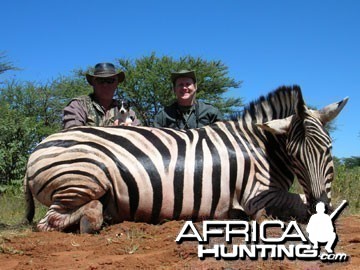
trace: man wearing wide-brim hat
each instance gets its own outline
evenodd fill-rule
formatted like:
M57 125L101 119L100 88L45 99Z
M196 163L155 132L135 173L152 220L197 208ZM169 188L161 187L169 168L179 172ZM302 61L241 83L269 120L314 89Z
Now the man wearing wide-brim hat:
M110 63L99 63L95 65L93 74L87 72L86 77L87 82L93 87L93 93L87 95L74 98L70 102L64 109L63 114L63 128L69 128L75 126L106 126L118 124L117 117L119 113L120 105L118 101L114 99L114 95L119 83L123 82L125 78L125 74L121 71L117 72L114 65ZM131 125L137 125L141 123L137 119L134 111L130 110L130 115L134 120Z
M196 100L197 82L195 71L191 70L183 70L176 72L171 73L171 79L173 87L173 91L176 97L176 101L171 105L166 107L155 116L154 123L154 127L168 127L178 129L182 129L199 128L213 123L222 119L222 114L218 109L210 104Z

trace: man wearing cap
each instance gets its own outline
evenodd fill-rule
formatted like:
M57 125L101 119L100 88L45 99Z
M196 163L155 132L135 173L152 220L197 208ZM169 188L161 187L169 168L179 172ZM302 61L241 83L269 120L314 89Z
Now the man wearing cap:
M93 88L93 93L89 94L89 95L77 97L71 100L69 104L64 108L62 121L64 129L76 126L106 126L113 125L119 112L119 104L113 97L119 83L123 82L125 78L124 71L116 72L114 64L109 63L99 63L95 65L94 74L86 74L86 78L88 82ZM136 118L134 111L130 110L130 115L134 120L132 125L137 125L140 123Z
M203 127L203 126L211 124L222 119L222 115L218 109L207 103L196 100L197 82L195 72L187 70L181 70L181 71L172 73L171 78L173 85L173 90L177 100L171 106L166 107L155 116L154 123L154 127L168 127L178 129L186 129Z

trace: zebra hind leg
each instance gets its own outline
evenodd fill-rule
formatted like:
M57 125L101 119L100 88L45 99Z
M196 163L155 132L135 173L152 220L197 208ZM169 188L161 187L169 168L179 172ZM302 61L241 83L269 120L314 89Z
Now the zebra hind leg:
M37 229L40 231L66 231L67 229L80 226L80 233L94 233L100 230L103 222L103 207L99 200L93 200L76 209L71 209L65 208L55 203L51 205L48 211L43 219L38 222Z

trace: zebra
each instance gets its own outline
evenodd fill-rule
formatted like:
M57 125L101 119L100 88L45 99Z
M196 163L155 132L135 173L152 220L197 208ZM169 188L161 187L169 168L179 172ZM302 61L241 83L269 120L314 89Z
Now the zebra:
M321 201L330 207L331 183L334 177L334 167L331 152L331 139L323 126L336 117L346 104L348 98L318 110L309 109L305 104L300 87L295 85L280 87L246 106L241 114L229 121L221 121L199 129L181 130L162 128L125 126L121 127L75 127L51 135L41 142L30 155L24 180L25 195L27 203L26 218L31 223L35 212L34 197L49 208L45 216L37 225L38 231L65 231L75 226L82 233L92 233L100 230L103 224L114 224L126 221L141 221L155 224L165 220L192 220L237 218L239 213L243 212L252 219L259 220L266 215L284 219L308 220L314 202ZM289 189L296 177L303 188L304 194L289 193Z

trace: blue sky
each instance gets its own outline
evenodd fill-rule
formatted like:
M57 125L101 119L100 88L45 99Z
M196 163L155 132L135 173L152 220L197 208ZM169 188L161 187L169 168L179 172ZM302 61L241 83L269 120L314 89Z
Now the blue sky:
M72 75L71 70L93 66L96 62L114 61L119 58L135 59L150 55L153 51L158 56L168 55L177 58L188 55L209 60L221 60L229 69L231 78L243 81L242 87L230 90L227 95L237 97L243 97L246 103L283 85L299 84L303 91L303 95L307 104L320 108L349 96L350 100L336 120L337 129L334 133L333 154L339 157L360 156L359 98L360 62L360 1L355 0L281 1L204 0L196 1L140 1L136 0L122 1L109 0L95 1L74 0L28 1L13 0L1 2L2 26L0 30L0 51L5 51L9 61L23 69L14 73L8 72L1 75L1 79L16 78L20 80L46 83L62 75Z

